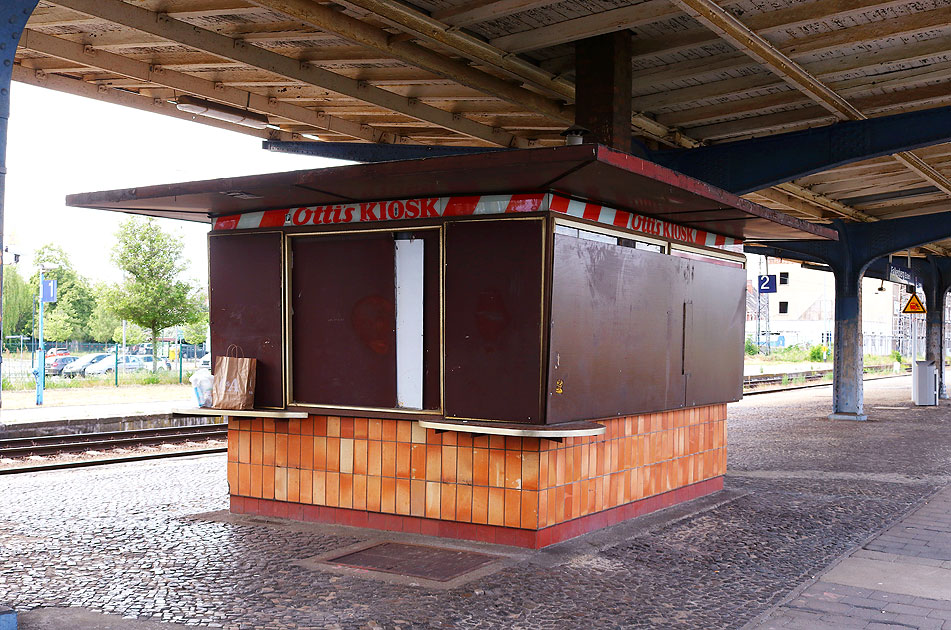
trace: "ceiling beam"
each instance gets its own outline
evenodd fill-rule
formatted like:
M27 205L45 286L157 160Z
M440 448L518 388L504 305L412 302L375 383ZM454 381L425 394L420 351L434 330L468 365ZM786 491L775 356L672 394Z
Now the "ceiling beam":
M431 49L423 47L411 41L401 41L382 29L310 0L253 0L257 5L283 14L324 31L332 33L358 44L369 47L416 66L477 90L494 95L505 100L569 124L573 123L573 115L565 104L524 88L517 84L479 70L461 61L451 59Z
M798 105L813 102L797 90L786 89L776 93L758 97L746 98L659 114L657 119L672 126L695 126L738 117L739 115ZM904 71L885 78L878 74L849 79L827 81L828 85L842 95L852 97L854 102L858 107L858 101L871 95L879 95L884 91L905 90L914 89L920 86L946 82L951 75L951 62L943 62ZM774 88L783 83L771 83L770 87ZM680 101L667 101L666 105L675 102L681 105ZM811 73L822 80L822 74ZM867 109L859 107L867 113ZM810 66L804 66L808 71Z
M408 138L386 134L372 127L311 110L225 85L124 57L57 38L29 29L24 29L20 41L20 47L47 55L97 68L148 83L168 87L185 93L307 125L314 128L341 133L356 139L377 143L416 143Z
M801 91L842 120L867 120L867 116L843 97L810 74L795 62L711 0L672 0L678 5L733 45L779 76L791 86ZM910 151L895 153L894 158L951 196L951 180Z
M472 0L456 6L437 10L432 13L432 18L457 27L465 26L483 21L501 18L506 16L555 4L558 0Z
M949 36L943 35L934 38L905 43L899 46L876 50L874 56L864 51L842 56L827 56L818 60L804 60L805 66L815 76L845 79L851 77L856 70L879 68L887 69L892 65L900 65L897 69L905 69L908 64L928 57L947 53ZM741 53L731 53L663 65L636 73L639 79L649 85L660 85L686 78L699 79L716 73L731 72L752 66L748 56Z
M120 0L56 0L62 6L176 42L227 59L237 61L282 76L314 85L421 120L434 123L444 128L494 145L514 147L526 147L532 145L529 140L504 131L486 126L457 115L423 104L418 101L321 68L317 68L277 53L134 6Z
M493 46L481 39L474 37L407 5L389 0L341 0L345 4L369 13L420 39L434 43L470 60L537 88L554 97L573 102L575 97L574 84L558 78L534 64Z
M649 0L643 3L592 14L508 35L501 36L490 40L492 46L515 53L539 49L644 25L678 14L679 10L673 9L667 0Z
M781 129L801 129L820 124L833 122L838 119L825 108L817 105L755 116L740 118L723 122L690 127L690 133L707 141L750 136L774 132ZM873 115L913 110L951 104L951 95L945 83L939 83L906 90L892 91L855 98L853 103L867 115ZM738 101L737 108L743 107Z
M785 8L743 15L744 25L762 35L792 30L828 19L840 21L874 10L881 11L908 4L907 0L817 0L813 2L801 3ZM691 30L654 40L643 41L635 50L635 59L673 54L717 43L718 38L707 30ZM806 45L821 47L834 40L838 33L852 32L854 37L858 39L856 28L867 27L865 36L875 36L870 32L877 27L892 28L893 19L879 22L866 22L857 26L805 35L795 40L797 44L801 42L816 42ZM898 29L914 30L915 26L903 26ZM743 59L739 55L731 57L734 61ZM920 15L927 12L916 12Z
M79 80L57 75L48 74L43 71L36 71L15 64L13 68L13 80L22 83L122 106L192 122L197 122L205 125L269 140L294 140L299 138L296 134L274 129L255 129L205 117L197 116L178 110L174 104L125 91L105 88Z
M202 0L185 2L177 1L167 1L163 3L164 12L168 15L177 19L186 18L202 18L226 15L239 15L260 12L259 7L251 6L243 0ZM60 27L100 21L99 19L76 15L71 15L71 12L55 8L39 8L34 11L29 20L27 26L34 29Z

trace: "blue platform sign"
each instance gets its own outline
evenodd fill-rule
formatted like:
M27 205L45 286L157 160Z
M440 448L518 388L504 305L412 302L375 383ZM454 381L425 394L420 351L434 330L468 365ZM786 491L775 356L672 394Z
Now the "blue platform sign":
M41 295L41 300L45 303L57 302L57 281L55 278L50 280L44 280L42 284Z
M774 273L769 275L758 275L758 289L760 293L777 293L777 277Z
M910 269L906 266L894 263L889 263L888 268L888 280L891 282L907 285L914 285L915 283Z

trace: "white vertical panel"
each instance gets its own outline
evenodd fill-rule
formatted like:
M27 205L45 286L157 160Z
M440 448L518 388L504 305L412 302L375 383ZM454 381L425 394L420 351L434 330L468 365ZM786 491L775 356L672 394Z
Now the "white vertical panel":
M424 265L424 242L420 238L414 240L395 240L396 303L397 404L400 408L423 409L423 361Z

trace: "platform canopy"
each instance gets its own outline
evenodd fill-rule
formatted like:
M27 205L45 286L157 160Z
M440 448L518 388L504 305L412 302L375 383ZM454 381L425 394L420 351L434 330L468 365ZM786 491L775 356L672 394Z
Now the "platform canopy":
M647 161L597 145L585 144L486 154L466 155L357 165L163 185L71 195L67 199L68 205L122 211L153 216L212 222L213 217L255 211L376 200L544 192L551 192L604 204L742 240L807 239L837 239L835 230L769 209Z
M515 147L562 145L561 131L575 123L576 43L609 33L630 33L630 62L633 75L631 133L654 148L692 148L951 104L951 6L944 0L913 1L857 0L737 0L410 0L342 0L332 3L303 0L41 0L19 42L14 80L250 133L265 139ZM816 172L748 194L747 198L798 217L822 222L837 218L863 221L951 210L950 146L940 144ZM209 119L175 108L184 95L248 110L266 127L257 129ZM938 253L951 252L939 244L926 246Z

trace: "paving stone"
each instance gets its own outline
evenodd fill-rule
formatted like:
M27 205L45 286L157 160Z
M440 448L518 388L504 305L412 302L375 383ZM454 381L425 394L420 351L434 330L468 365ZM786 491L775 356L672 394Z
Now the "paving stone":
M949 407L870 412L872 423L828 422L829 396L813 390L752 397L730 408L729 488L743 496L718 507L650 530L622 529L612 538L583 538L525 556L524 560L451 590L439 590L306 569L291 562L380 538L366 531L315 527L277 527L251 522L231 523L191 518L196 514L227 508L224 457L186 458L0 478L0 592L19 610L68 605L140 619L237 630L327 628L404 630L525 628L538 629L740 628L824 571L832 562L896 521L951 477ZM820 628L861 627L860 622L893 622L899 615L880 612L889 603L920 605L914 597L906 600L871 591L819 582L805 591L814 601L832 604L832 610L783 611L777 627ZM877 384L866 391L867 405L888 405L908 394ZM837 616L848 597L875 602L876 609L851 606L850 626ZM917 516L934 519L946 509L943 504ZM944 622L944 617L930 616L928 622Z

